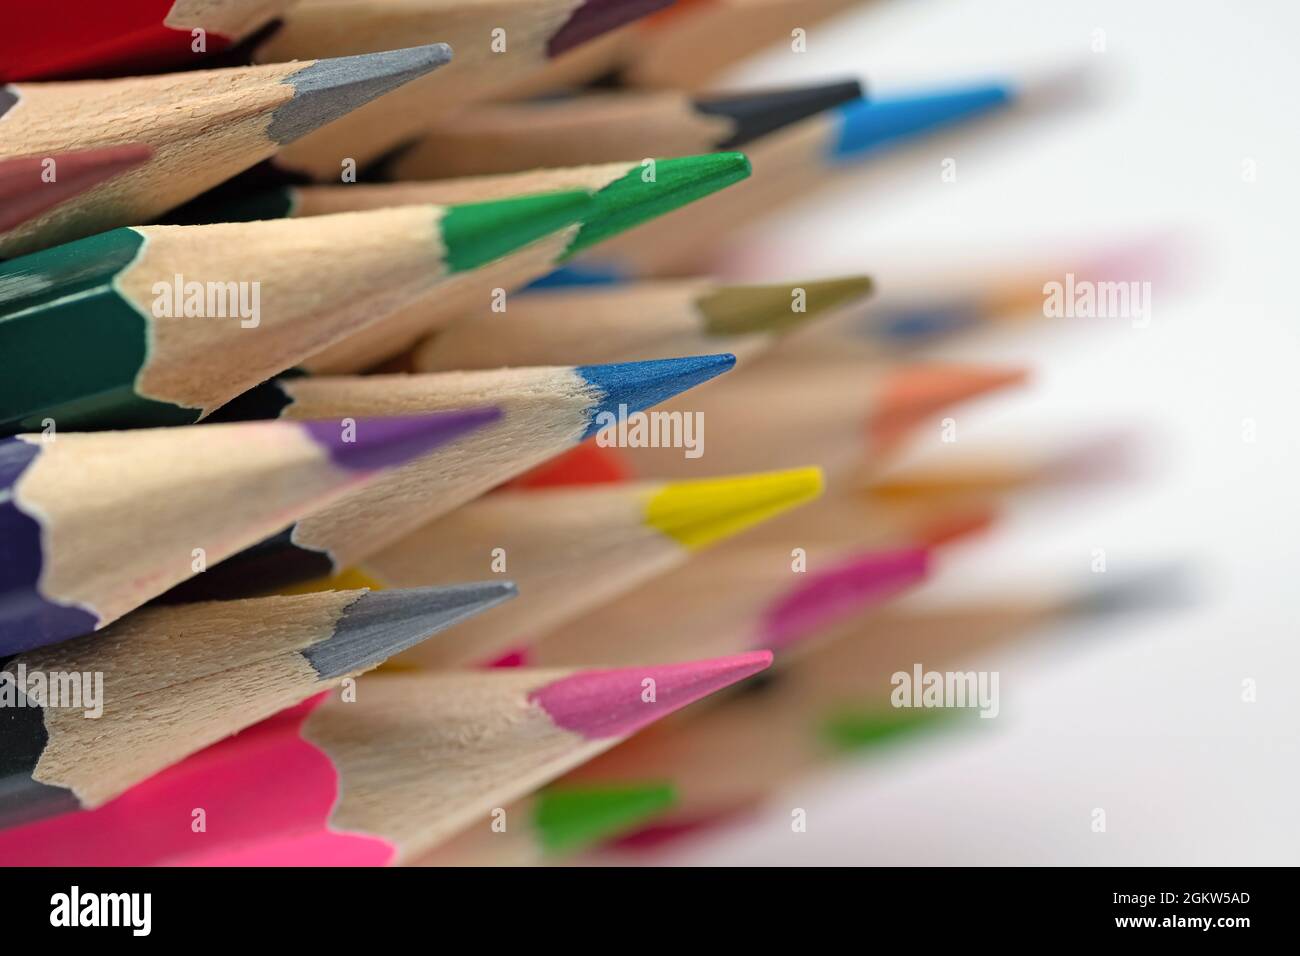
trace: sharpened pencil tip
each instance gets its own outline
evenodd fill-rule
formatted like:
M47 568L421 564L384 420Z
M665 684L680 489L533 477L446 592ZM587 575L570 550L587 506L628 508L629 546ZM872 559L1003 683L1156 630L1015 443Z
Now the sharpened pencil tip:
M917 547L855 556L828 569L811 575L809 581L769 607L764 615L763 634L758 643L762 647L781 650L794 645L848 614L852 614L892 597L899 591L922 580L928 572L929 556L926 550Z
M589 41L599 36L671 5L675 0L585 0L573 12L569 18L551 38L547 47L548 57L554 57Z
M445 42L417 47L313 61L286 79L295 91L292 99L275 110L266 133L276 144L285 145L393 90L450 62L453 52Z
M1026 381L1028 375L1024 370L952 365L918 365L904 368L889 374L878 391L876 408L869 421L869 431L875 441L892 440L900 430L912 427L917 421L946 407Z
M1007 106L1013 101L1012 90L1004 84L992 83L848 103L839 109L840 133L831 150L832 159L851 160L875 150L929 134Z
M303 421L299 423L317 443L326 449L332 461L338 466L353 470L366 471L392 467L422 455L473 431L500 420L502 413L497 407L444 412L420 416Z
M494 201L454 205L446 210L441 223L446 263L452 272L474 269L585 218L593 208L592 194L579 190L532 195Z
M660 718L767 668L773 659L770 651L757 651L728 657L672 664L577 672L547 684L531 693L529 699L544 710L558 727L594 740L629 735Z
M684 157L648 160L636 164L624 175L594 194L595 208L566 252L569 256L633 227L705 197L749 176L752 170L748 159L743 153L726 152Z
M724 286L707 293L695 303L704 318L706 332L713 336L724 337L751 334L781 332L795 327L868 295L872 288L872 281L864 276L775 285L751 286ZM796 309L796 293L802 289L802 308Z
M734 133L727 139L717 144L719 149L734 149L775 131L843 104L862 99L863 93L862 84L855 80L811 86L751 92L734 95L702 98L694 104L698 112L726 117L732 121Z
M666 359L582 366L574 370L597 390L599 394L585 438L593 436L609 423L610 415L617 419L622 413L645 410L727 371L735 366L735 356L726 353Z
M676 802L676 789L669 783L648 783L613 786L563 786L550 788L538 794L534 806L534 820L543 850L549 854L573 853L616 836L644 822Z
M791 508L816 498L823 490L823 477L820 467L797 469L741 476L668 483L651 496L646 506L646 523L691 550L702 548L741 532Z
M346 608L331 637L303 650L302 654L323 680L370 668L435 634L516 596L517 592L513 581L471 583L462 585L374 591L364 592Z

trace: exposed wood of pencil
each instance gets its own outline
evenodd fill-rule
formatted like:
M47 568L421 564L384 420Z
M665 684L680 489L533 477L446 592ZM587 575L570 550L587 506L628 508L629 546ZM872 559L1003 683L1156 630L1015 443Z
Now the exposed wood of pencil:
M12 256L118 226L147 222L276 152L281 147L365 102L441 65L450 56L447 47L436 45L354 58L309 61L116 80L14 85L0 88L0 158L53 153L143 142L154 150L152 160L92 190L74 204L55 208L0 237L0 256Z
M305 55L320 56L320 49L342 49L354 53L392 48L395 34L408 38L398 45L435 41L449 44L455 52L454 63L436 82L418 81L310 135L282 151L276 163L320 181L337 181L345 159L363 168L419 134L443 116L467 104L485 99L544 65L567 25L578 17L588 18L585 8L608 15L623 7L628 17L641 15L655 5L651 0L622 0L589 4L579 0L498 0L488 3L466 3L462 0L422 0L418 3L375 0L372 4L354 5L308 3L291 12L283 29L256 53L262 63Z

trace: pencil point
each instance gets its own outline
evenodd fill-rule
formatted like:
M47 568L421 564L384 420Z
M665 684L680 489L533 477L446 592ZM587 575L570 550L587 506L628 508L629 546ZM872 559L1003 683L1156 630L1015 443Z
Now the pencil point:
M485 202L461 204L448 207L442 221L442 236L446 246L445 261L452 272L466 271L483 265L580 220L590 213L593 204L591 194L581 190L549 193Z
M573 12L569 18L551 38L547 47L548 57L554 57L606 33L671 5L675 0L585 0Z
M275 109L266 133L276 144L285 145L395 89L450 62L453 52L447 44L439 43L419 47L318 60L286 78L296 91L292 100Z
M528 698L543 709L557 726L590 739L604 739L629 735L660 718L767 668L773 659L770 651L757 651L728 657L682 663L616 669L579 671L537 689Z
M48 157L29 157L12 160L0 160L0 232L5 231L93 188L148 160L153 154L152 148L145 144L129 144L115 147L82 150ZM51 181L44 177L50 162L56 172L56 178Z
M949 727L957 710L922 710L890 708L886 710L851 710L843 711L826 720L821 729L821 736L824 742L844 752L856 752L892 742L914 731Z
M843 106L840 111L841 128L838 140L832 147L832 157L839 159L852 159L872 150L925 135L1009 105L1012 101L1011 91L1003 84L994 83L856 102Z
M304 421L299 423L327 452L336 465L352 470L365 471L392 467L422 455L467 433L499 420L502 414L496 407L461 411L443 412L420 416Z
M583 438L588 438L600 431L609 415L618 416L624 411L631 412L647 409L734 368L735 357L729 353L667 359L580 366L575 371L600 392L599 402L593 409L591 423Z
M741 476L674 482L668 483L651 497L646 506L646 523L691 550L702 548L739 533L789 509L818 497L823 489L823 477L820 467L805 468Z
M720 153L645 161L635 164L630 171L594 194L594 210L567 251L569 256L642 223L693 202L750 176L751 168L748 158L737 152Z
M1028 378L1024 370L951 365L916 365L889 374L879 390L877 406L869 425L869 430L877 439L892 438L899 429L910 427L918 420L935 413L948 406L1013 385L1022 384Z
M727 96L717 96L699 99L694 106L698 112L729 118L735 125L735 131L729 140L718 143L718 149L733 149L780 129L842 104L861 99L863 95L862 83L854 80L810 86L751 92Z
M809 575L810 580L771 606L765 614L761 646L781 650L796 644L839 618L879 603L893 596L899 591L922 580L928 572L928 553L922 549L902 549L857 556L840 562L826 571Z
M1195 602L1196 588L1190 568L1178 563L1170 563L1140 569L1090 587L1067 602L1066 613L1086 617L1164 609L1189 607Z
M512 581L482 582L451 586L385 590L364 592L345 609L331 637L300 652L322 679L334 678L373 666L443 630L491 608L515 596L517 592Z
M616 836L672 806L676 800L676 789L668 783L593 787L571 786L551 788L538 793L534 806L534 819L543 850L549 854L573 853Z
M748 286L724 286L708 293L696 302L705 319L705 328L709 335L721 337L769 332L780 332L798 326L858 299L866 297L873 287L869 277L860 276L778 285ZM803 290L803 308L799 311L794 308L796 290Z

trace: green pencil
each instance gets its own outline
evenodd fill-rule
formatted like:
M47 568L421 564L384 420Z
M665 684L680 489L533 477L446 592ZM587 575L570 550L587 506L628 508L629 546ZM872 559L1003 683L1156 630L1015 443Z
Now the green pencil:
M218 203L198 203L177 211L175 221L200 222L214 218L262 219L280 217L311 217L359 209L372 209L413 203L482 201L550 190L583 189L593 193L593 204L579 227L571 227L501 260L469 281L449 283L436 294L373 325L304 361L303 368L316 373L347 374L363 371L402 352L450 320L477 312L492 318L495 289L509 293L549 273L574 256L603 241L743 180L751 173L748 159L739 152L530 171L505 175L425 182L288 187Z
M474 269L574 223L587 212L592 199L586 191L574 190L447 206L428 204L292 220L188 226L151 226L118 229L0 265L0 434L44 430L49 419L61 430L175 425L194 422L234 397L316 352L427 295L449 276Z

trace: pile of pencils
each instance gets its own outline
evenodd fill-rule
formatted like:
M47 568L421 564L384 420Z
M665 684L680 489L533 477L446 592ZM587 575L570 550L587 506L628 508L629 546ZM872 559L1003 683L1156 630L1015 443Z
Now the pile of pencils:
M79 1L7 10L0 42L0 435L0 862L12 864L517 864L555 861L600 848L630 853L752 809L793 779L929 718L890 706L891 673L963 661L1062 616L1145 601L1121 588L1008 600L926 615L891 603L926 578L937 550L989 526L1003 495L1072 475L1079 448L890 475L890 454L954 406L1021 383L1023 370L922 361L919 346L1038 310L1046 265L876 301L867 275L774 277L761 285L727 282L706 272L742 229L891 152L932 135L966 136L992 117L1051 108L1060 83L980 82L875 100L855 80L744 92L718 90L717 77L756 52L820 29L854 0L147 0L119 4Z

